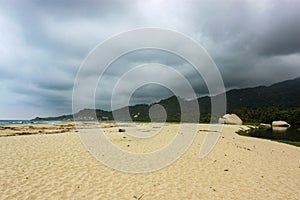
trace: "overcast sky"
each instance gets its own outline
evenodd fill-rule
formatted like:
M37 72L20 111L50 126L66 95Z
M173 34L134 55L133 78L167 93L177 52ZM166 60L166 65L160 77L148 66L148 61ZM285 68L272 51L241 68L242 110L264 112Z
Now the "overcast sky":
M116 34L133 29L147 27L166 28L180 32L192 38L205 48L216 64L223 78L226 89L247 87L261 85L267 85L284 80L300 77L300 1L260 0L203 1L189 0L122 0L74 1L42 0L38 1L28 0L0 0L0 119L29 119L38 116L54 116L72 112L72 93L75 76L82 62L95 46ZM102 79L106 86L97 90L97 107L109 110L110 100L109 91L122 74L132 67L145 63L154 62L180 69L182 74L188 78L198 97L207 94L204 83L183 60L169 53L155 50L143 50L139 52L134 52L119 59L106 71L107 77ZM148 103L173 94L166 88L155 85L148 85L141 88L135 93L131 103ZM138 75L140 76L158 76L152 70ZM171 78L161 73L162 78ZM133 83L136 78L132 77ZM170 82L177 82L171 79Z

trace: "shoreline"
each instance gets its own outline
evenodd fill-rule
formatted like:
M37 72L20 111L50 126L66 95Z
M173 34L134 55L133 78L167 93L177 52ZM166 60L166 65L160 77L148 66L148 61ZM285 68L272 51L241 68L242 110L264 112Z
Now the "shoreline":
M73 131L78 132L77 128L82 129L98 128L99 127L103 128L112 127L117 127L118 125L113 121L106 121L97 123L93 121L83 121L78 123L74 122L66 121L59 121L61 122L50 123L46 123L24 124L8 124L0 125L0 137L18 136L23 135L36 135L57 134L64 133ZM298 147L300 146L298 142L288 140L267 138L261 137L251 136L248 132L252 129L258 128L258 126L249 125L245 124L246 125L239 125L240 129L235 132L238 135L245 137L251 137L283 143ZM205 123L191 123L192 124L200 126L206 125L208 126L211 124ZM167 122L164 124L173 125L177 125L182 124L175 122ZM150 124L150 122L133 122L140 125L143 124ZM126 124L130 124L130 122L117 122L126 126ZM229 125L223 124L223 126L231 126ZM189 123L182 123L183 124L191 124ZM200 130L203 131L208 131L206 130Z
M11 124L1 125L0 128L0 137L18 136L21 135L36 135L36 134L40 135L51 134L69 132L75 130L75 128L74 124L69 122L70 123L64 123L44 124Z
M276 142L288 144L293 146L300 147L300 141L290 140L282 138L281 139L277 138L273 138L267 137L263 135L261 135L261 132L268 131L272 130L272 128L262 128L258 126L247 126L247 129L245 129L243 128L237 131L236 130L236 134L240 135L241 136L248 137L252 137L267 140L274 141ZM284 133L289 130L286 130L282 132ZM297 129L299 133L300 133L298 129ZM295 127L294 129L296 129ZM268 134L270 134L269 132ZM256 134L253 134L254 133Z

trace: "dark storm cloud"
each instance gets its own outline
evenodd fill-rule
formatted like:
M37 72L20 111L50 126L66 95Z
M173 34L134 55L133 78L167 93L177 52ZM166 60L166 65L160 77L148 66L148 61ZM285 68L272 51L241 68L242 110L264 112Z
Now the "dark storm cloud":
M299 65L300 61L300 40L299 17L300 19L299 7L300 3L297 1L266 1L262 2L244 1L234 1L218 2L214 1L200 6L200 12L194 11L192 15L198 17L200 26L194 25L199 38L199 42L207 49L221 71L225 84L227 88L235 88L269 84L287 79L294 78L300 75L300 69Z
M262 2L240 1L236 1L219 2L213 1L211 3L200 6L200 12L195 11L194 17L197 17L202 25L198 26L195 23L195 29L200 32L203 40L207 40L220 46L220 48L226 48L227 52L225 55L229 52L251 53L257 56L274 55L286 55L300 52L300 42L299 38L300 32L300 25L299 21L300 15L300 2L292 0L282 1L268 1ZM211 51L214 52L219 49L214 47Z
M300 1L286 1L288 2L275 4L274 7L270 13L270 17L269 21L270 25L266 25L266 30L262 33L261 37L257 37L256 45L259 53L267 55L286 55L300 52L300 24L299 20L300 14L299 9L300 11Z
M120 0L90 1L77 0L73 1L45 1L31 0L21 1L14 0L0 2L0 96L0 113L6 118L28 118L38 115L51 115L62 114L71 112L72 94L73 83L79 68L84 59L95 46L112 36L121 32L142 27L158 27L172 29L183 33L194 39L206 49L217 65L224 80L227 89L260 85L267 85L280 81L300 76L300 28L299 24L300 14L300 2L291 0L283 1L245 1L235 0L219 1L215 0L199 1L192 0L184 1L155 0L145 1L124 1ZM155 62L171 66L187 78L198 96L206 95L208 91L204 81L190 65L180 58L169 53L157 51L148 51L133 52L121 58L111 65L103 78L103 87L99 88L98 94L97 105L103 108L109 108L111 91L121 75L136 65ZM149 85L141 88L133 95L132 102L143 103L149 103L149 95L152 95L154 100L167 97L171 94L164 89ZM85 73L86 80L96 75L96 69ZM146 72L140 76L157 76L163 79L160 74ZM133 79L123 85L134 83ZM177 88L182 88L178 83ZM125 90L122 95L127 94Z

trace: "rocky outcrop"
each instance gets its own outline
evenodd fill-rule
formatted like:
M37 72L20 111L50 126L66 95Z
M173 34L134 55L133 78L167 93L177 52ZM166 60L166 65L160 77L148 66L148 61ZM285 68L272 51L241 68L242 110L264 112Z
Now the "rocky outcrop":
M273 121L272 123L272 127L290 127L290 124L286 123L288 122L282 121Z
M262 128L271 128L271 125L270 124L260 123L259 127Z
M242 121L236 114L226 114L221 118L219 118L219 123L224 124L242 125L243 122Z

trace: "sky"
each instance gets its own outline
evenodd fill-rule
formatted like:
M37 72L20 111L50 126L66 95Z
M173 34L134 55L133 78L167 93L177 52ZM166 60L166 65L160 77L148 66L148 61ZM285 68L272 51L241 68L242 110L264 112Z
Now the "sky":
M72 95L75 78L80 66L89 54L96 46L117 34L135 29L147 27L163 28L179 32L191 38L204 48L213 60L218 68L223 79L226 89L252 87L260 85L268 85L285 80L292 79L300 76L300 1L294 0L226 0L222 1L212 0L104 0L92 1L76 0L71 1L63 0L12 0L8 1L0 0L0 119L29 119L39 116L44 117L72 113ZM168 52L150 49L133 52L119 58L108 68L100 82L96 92L96 107L109 110L111 101L111 93L116 83L124 73L136 66L145 63L159 63L170 66L177 70L189 80L197 96L208 95L207 87L201 76L197 75L189 63L175 55ZM150 103L172 95L172 91L165 87L153 83L139 87L130 98L130 104L143 103ZM117 95L120 107L127 104L122 95L128 95L126 84L132 84L141 77L156 77L176 83L171 75L160 73L150 69L133 74L130 79L122 83L124 89ZM94 74L86 73L87 79ZM176 87L180 88L180 83Z

